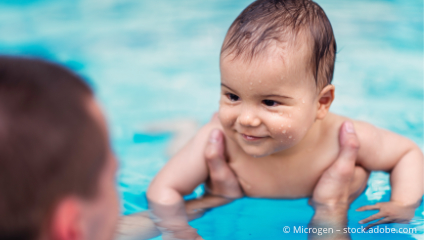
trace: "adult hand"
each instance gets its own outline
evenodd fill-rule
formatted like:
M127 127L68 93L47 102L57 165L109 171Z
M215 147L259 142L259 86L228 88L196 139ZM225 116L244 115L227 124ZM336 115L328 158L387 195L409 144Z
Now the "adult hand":
M324 205L328 207L331 207L343 205L348 208L349 204L357 197L358 197L365 187L369 173L360 166L355 166L355 164L359 147L359 142L352 123L346 120L341 126L339 134L340 151L336 160L323 174L319 180L314 190L311 202L313 206Z
M218 129L214 129L209 136L209 140L204 151L205 157L209 170L209 177L207 185L207 193L204 197L187 201L185 205L186 211L190 221L203 215L205 209L216 207L230 202L235 199L244 196L235 175L226 162L224 151L224 137L222 132ZM148 211L143 212L121 217L117 233L117 239L121 240L146 239L150 239L161 234L149 217ZM174 236L178 236L184 239L188 235L193 236L193 239L199 240L202 238L196 234L194 229L188 228L183 229L173 229L173 234L164 236L165 238Z
M308 226L313 228L330 227L337 229L342 229L347 226L347 211L351 202L362 192L366 185L366 180L369 174L362 168L355 165L357 154L359 147L359 143L352 122L344 122L341 127L339 133L339 137L340 149L339 154L336 160L323 174L319 180L315 188L310 202L315 211L314 215ZM335 233L320 236L316 234L310 234L307 239L350 240L350 235L339 231L333 232Z
M236 177L236 176L227 163L225 156L225 147L223 134L218 128L211 131L208 142L205 148L205 158L209 172L209 177L206 184L206 194L202 198L191 200L186 203L186 211L190 220L203 216L204 210L226 204L234 200L243 196L243 193Z
M312 204L320 204L330 206L338 204L349 204L362 192L366 185L366 180L370 174L360 166L355 166L356 159L359 146L359 141L356 135L353 124L347 121L342 124L339 134L340 151L337 160L323 173L314 190L312 200ZM214 196L220 196L229 199L234 199L242 197L243 193L235 175L226 162L224 151L224 137L222 132L215 128L210 135L209 141L205 150L205 157L209 170L210 177L207 186L207 192Z
M242 197L243 193L241 189L238 181L233 171L229 167L225 158L224 150L225 146L223 133L219 129L214 129L211 133L208 143L205 150L205 157L209 170L209 178L207 184L207 189L209 194L216 196L220 196L229 199L236 199Z

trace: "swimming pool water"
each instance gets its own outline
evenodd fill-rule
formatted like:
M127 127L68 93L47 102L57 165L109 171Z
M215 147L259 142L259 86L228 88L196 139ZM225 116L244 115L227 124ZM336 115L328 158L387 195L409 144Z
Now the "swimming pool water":
M122 196L124 215L146 209L145 192L150 181L169 158L164 152L172 137L170 133L152 134L144 131L145 127L154 122L166 120L191 119L204 124L218 107L219 83L218 61L220 46L227 29L238 13L252 1L244 0L235 1L219 0L209 1L183 0L133 1L127 0L0 0L0 54L36 56L64 64L76 71L87 79L93 87L106 113L110 126L113 146L120 160L119 189ZM337 113L366 121L406 136L423 148L423 4L421 0L377 0L373 1L319 0L333 25L338 46L334 83L336 87L336 99L331 110ZM228 205L211 210L202 218L191 222L205 239L307 239L307 234L283 234L283 226L306 226L313 213L306 199L292 200L278 200L243 198ZM387 173L377 172L370 178L368 190L353 204L352 209L368 204L388 200L391 193ZM418 209L411 225L389 224L390 227L416 227L418 231L416 235L404 234L352 234L352 239L419 239L423 237L423 205ZM373 213L359 213L351 210L349 216L349 227L360 226L355 222ZM199 189L194 195L202 193Z

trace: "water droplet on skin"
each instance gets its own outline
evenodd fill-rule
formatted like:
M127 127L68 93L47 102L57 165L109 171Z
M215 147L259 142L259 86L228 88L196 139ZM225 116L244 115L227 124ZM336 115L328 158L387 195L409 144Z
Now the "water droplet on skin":
M289 139L293 138L291 137L293 136L289 136Z
M302 98L302 103L306 103L305 102Z
M291 128L291 125L288 125L289 128Z
M283 130L282 133L285 134L286 132L286 130Z

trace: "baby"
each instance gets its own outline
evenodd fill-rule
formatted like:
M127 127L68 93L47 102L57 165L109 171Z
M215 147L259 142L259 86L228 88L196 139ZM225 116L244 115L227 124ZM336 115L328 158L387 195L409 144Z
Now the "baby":
M419 147L411 141L401 136L360 121L356 121L328 112L334 97L335 87L331 84L335 62L336 44L331 25L326 15L319 5L309 0L257 0L250 5L238 16L229 29L223 44L220 59L221 81L221 96L218 117L206 124L188 144L166 164L150 185L147 195L150 203L166 206L182 206L183 197L208 178L208 171L204 156L204 149L210 132L214 129L221 129L225 135L226 155L229 165L234 172L245 195L250 197L279 198L288 199L310 197L318 180L322 174L335 160L339 151L338 133L343 122L349 120L346 126L349 131L355 129L360 143L356 164L368 171L383 171L390 172L392 192L390 201L362 208L362 210L377 209L381 211L365 221L383 218L381 222L406 221L412 218L423 194L423 155ZM397 219L390 214L396 209L404 209L409 211L407 219ZM163 220L168 215L177 214L178 210L154 211L155 216ZM354 181L366 181L366 179L354 179Z

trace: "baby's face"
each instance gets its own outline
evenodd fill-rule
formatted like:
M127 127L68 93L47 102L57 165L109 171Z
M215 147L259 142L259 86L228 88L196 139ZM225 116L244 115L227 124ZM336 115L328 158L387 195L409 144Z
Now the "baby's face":
M250 62L239 58L233 59L232 55L222 55L220 64L221 74L221 92L219 117L224 129L226 136L236 142L249 155L259 157L270 155L292 147L301 141L315 121L318 107L318 98L317 89L312 71L307 64L309 52L304 45L291 48L286 48L284 53L276 48L270 49L268 54L256 57Z

